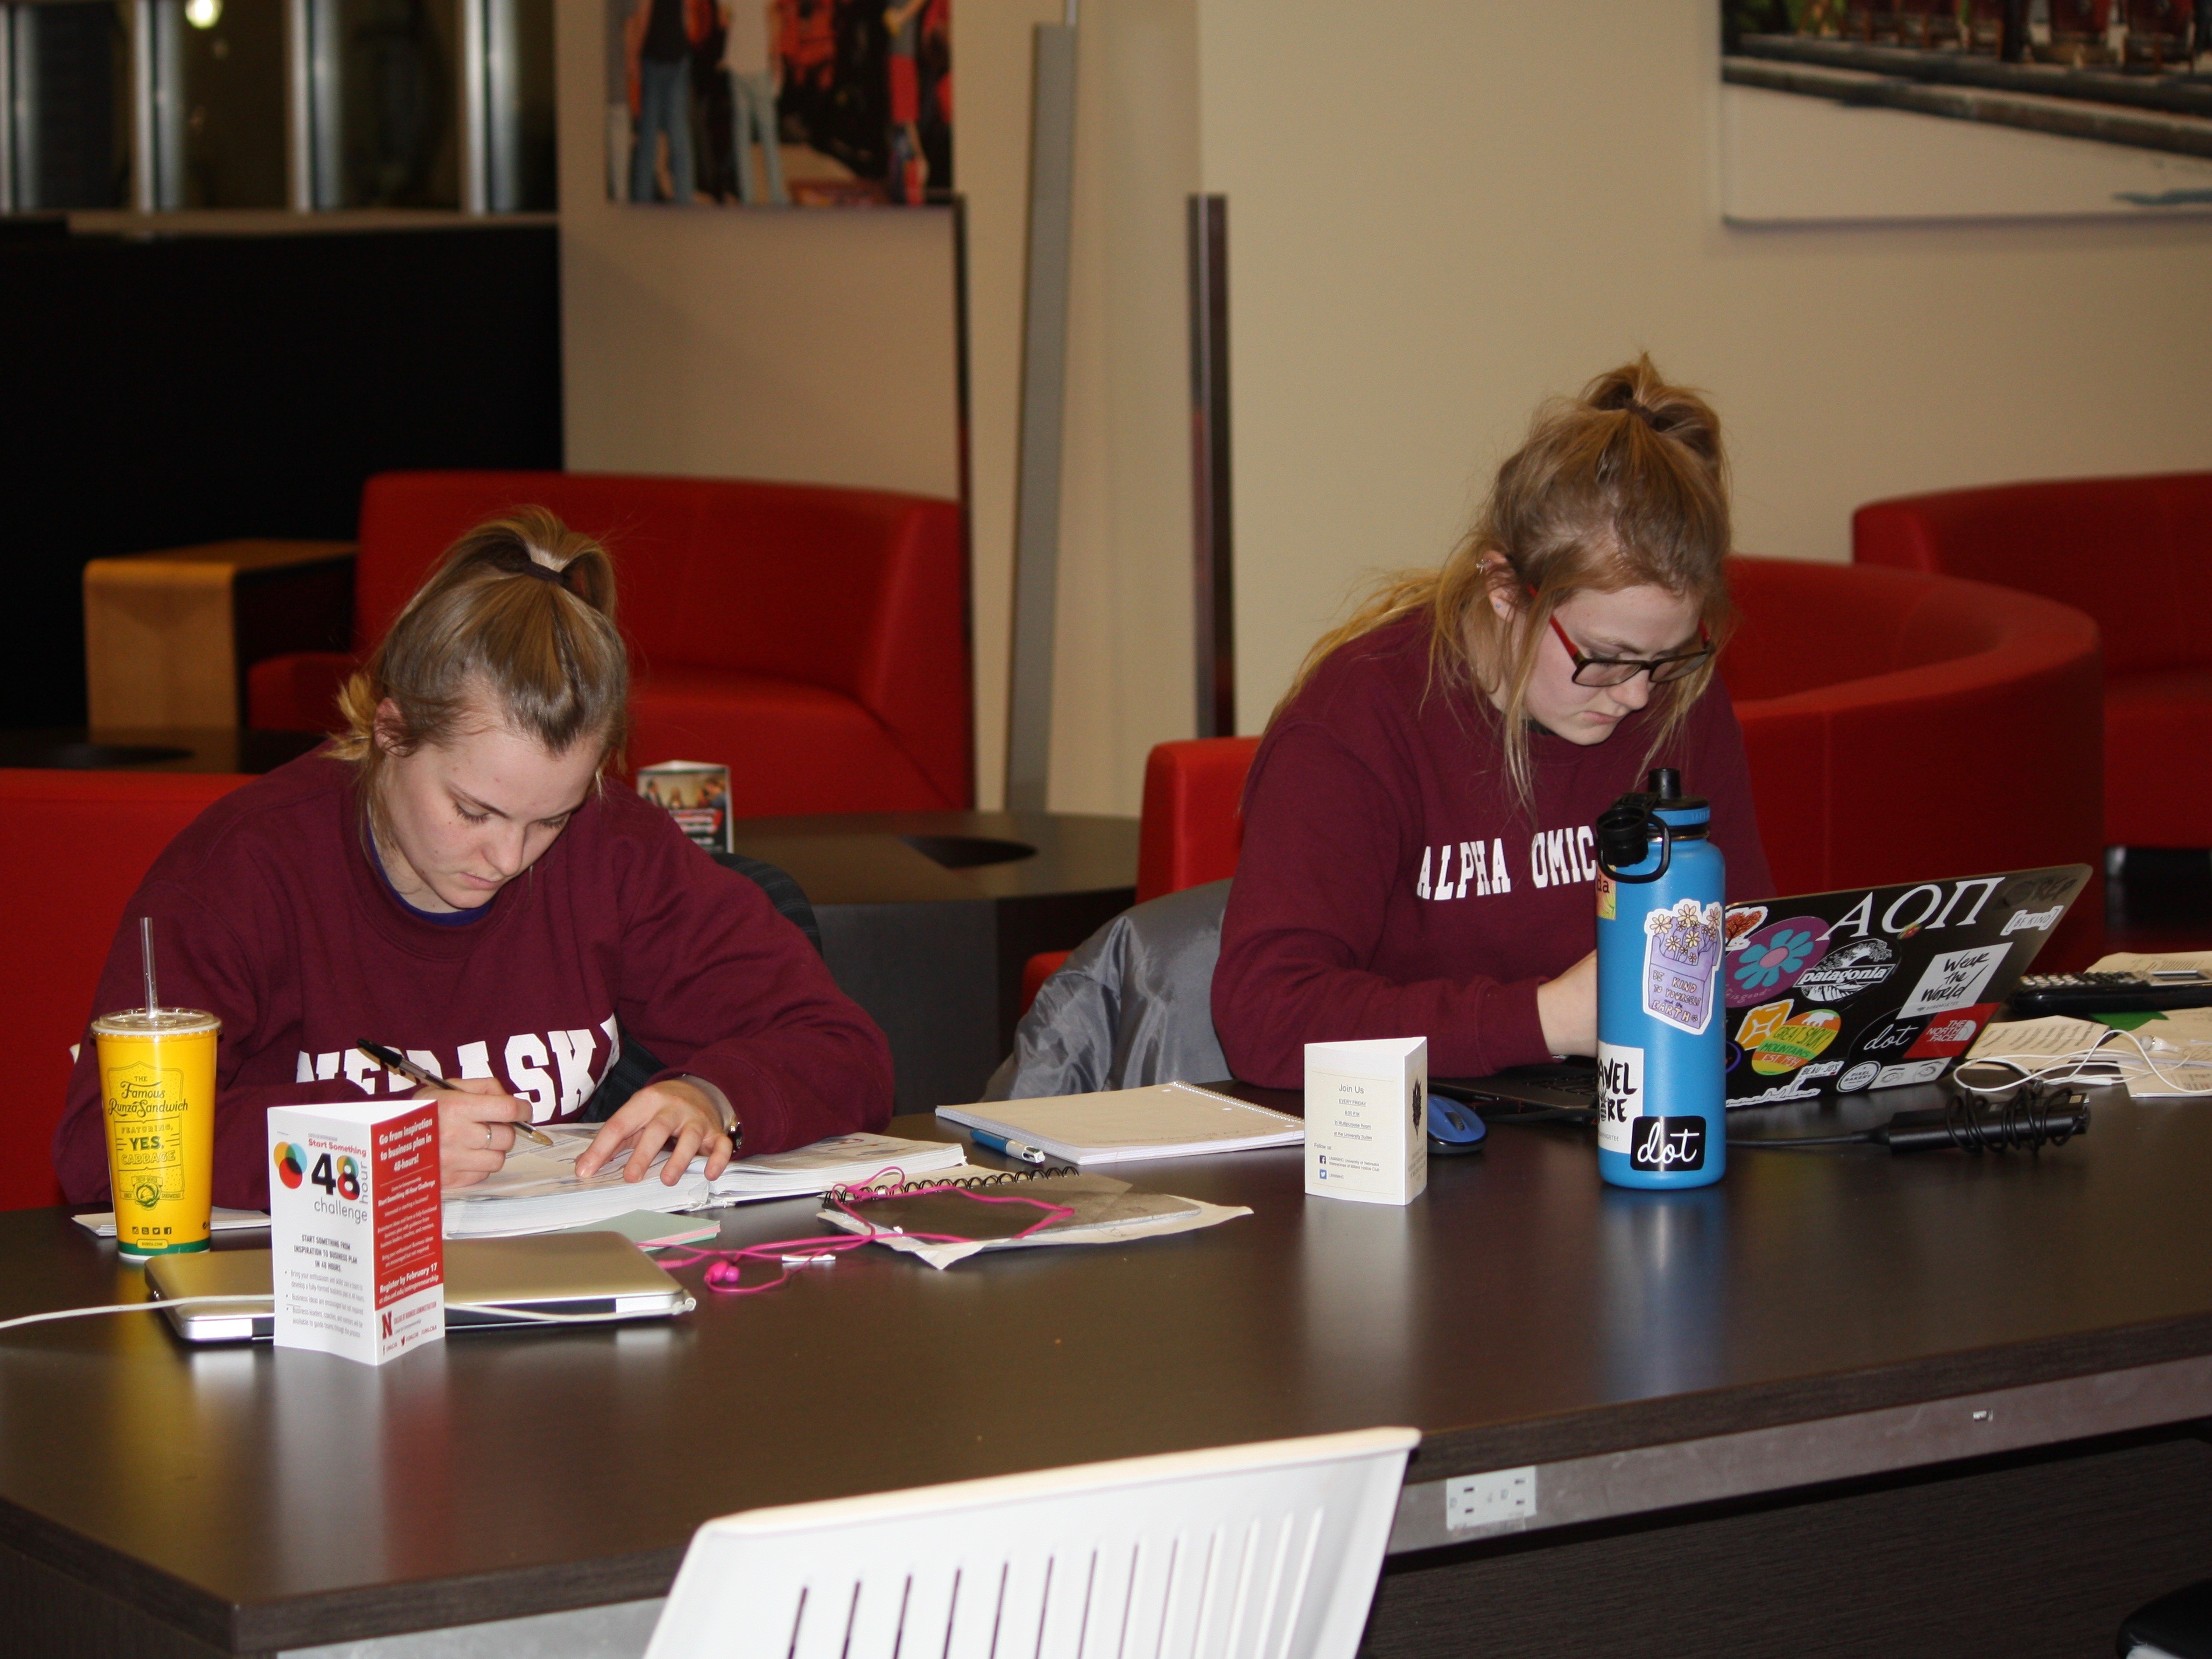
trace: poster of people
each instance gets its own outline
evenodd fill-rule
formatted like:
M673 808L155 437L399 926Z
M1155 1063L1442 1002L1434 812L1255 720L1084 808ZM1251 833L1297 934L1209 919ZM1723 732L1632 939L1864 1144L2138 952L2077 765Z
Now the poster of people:
M731 835L729 769L726 766L684 761L673 761L641 768L637 774L636 787L641 798L668 811L690 839L706 851L728 853L733 850Z
M2167 216L2212 210L2212 0L1720 0L1723 214L1739 222L2064 216Z
M950 0L606 0L608 191L615 201L793 205L910 204L947 199L953 187Z

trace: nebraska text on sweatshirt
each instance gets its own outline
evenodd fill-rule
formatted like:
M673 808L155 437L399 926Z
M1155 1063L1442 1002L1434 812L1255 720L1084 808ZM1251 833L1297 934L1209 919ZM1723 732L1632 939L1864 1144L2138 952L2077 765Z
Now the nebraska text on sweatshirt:
M213 805L159 857L129 906L90 1013L137 1006L137 918L154 916L164 1003L211 1010L222 1018L214 1193L217 1205L266 1207L265 1111L272 1106L411 1093L416 1086L358 1053L360 1039L395 1046L440 1076L493 1079L543 1121L576 1116L632 1034L677 1074L693 1073L720 1086L741 1116L746 1154L771 1152L886 1121L891 1097L888 1046L874 1023L836 987L816 951L756 885L692 846L666 814L614 781L578 811L538 862L499 890L481 918L459 927L428 921L400 903L366 854L351 767L318 751L244 787ZM94 1047L88 1037L54 1142L54 1164L70 1201L106 1198L107 1177Z

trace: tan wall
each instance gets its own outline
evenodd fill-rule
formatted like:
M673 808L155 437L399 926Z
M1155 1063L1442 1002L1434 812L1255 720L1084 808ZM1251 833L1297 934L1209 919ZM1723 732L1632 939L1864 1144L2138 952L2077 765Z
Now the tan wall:
M1188 0L1089 0L1079 14L1077 165L1051 802L1059 810L1135 813L1139 804L1144 760L1153 743L1194 732L1189 404L1184 215L1187 196L1199 186L1194 9Z
M567 451L570 468L749 477L867 486L955 497L959 494L953 243L949 211L843 212L625 206L606 199L604 0L556 0Z
M1415 0L1388 8L1271 0L1198 0L1204 184L1231 199L1241 716L1255 730L1303 652L1363 570L1441 556L1537 400L1645 348L1669 374L1710 389L1734 435L1741 544L1747 551L1847 559L1850 510L1881 495L2021 477L2212 466L2212 337L2201 315L2212 281L2212 222L2069 222L1734 230L1717 220L1714 150L1717 49L1712 0L1545 6L1500 0Z
M625 208L605 200L601 0L558 0L568 451L570 466L792 478L957 495L958 467L950 216L932 211L790 212ZM1135 811L1144 750L1189 720L1187 462L1183 458L1181 202L1196 168L1192 16L1187 1L1132 0L1111 14L1100 7L1085 37L1075 322L1054 738L1054 804L1066 810ZM1057 0L975 0L955 9L957 169L969 213L975 627L980 799L994 804L1002 793L1024 270L1031 27L1062 16ZM1133 167L1164 184L1135 199L1113 179ZM1107 140L1114 125L1133 136L1116 152Z
M1052 803L1060 809L1134 811L1146 750L1192 730L1182 202L1196 187L1231 197L1240 716L1255 731L1302 653L1365 571L1442 556L1536 402L1640 349L1714 395L1734 437L1741 545L1792 556L1846 558L1850 509L1875 495L2016 477L2212 465L2212 339L2196 316L2212 279L2212 222L2067 222L1735 230L1717 213L1717 50L1711 0L1578 7L1488 0L1416 0L1389 9L1282 0L1088 0L1082 11L1077 214ZM945 224L939 216L647 212L604 202L598 0L560 0L569 463L820 479L953 493L952 358ZM1057 0L969 0L955 9L960 183L969 204L976 681L981 799L995 801L1002 776L1021 311L1030 27L1061 16Z

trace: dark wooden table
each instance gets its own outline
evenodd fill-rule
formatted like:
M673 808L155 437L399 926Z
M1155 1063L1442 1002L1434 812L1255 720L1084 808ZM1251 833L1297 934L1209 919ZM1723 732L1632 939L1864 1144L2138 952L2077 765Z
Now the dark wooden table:
M325 739L323 733L260 730L237 726L81 727L0 730L0 767L166 772L264 773L307 752Z
M1367 1640L1371 1653L2099 1653L2128 1607L2212 1563L2212 1458L2191 1426L2212 1412L2212 1254L2203 1241L2212 1114L2105 1102L2087 1137L2036 1157L1734 1152L1727 1182L1697 1194L1641 1194L1601 1188L1581 1131L1498 1126L1485 1153L1434 1164L1428 1194L1403 1211L1304 1198L1296 1150L1146 1165L1143 1183L1255 1210L1215 1230L1131 1246L988 1255L941 1273L888 1252L863 1252L760 1297L702 1297L696 1315L667 1327L464 1335L377 1372L310 1352L184 1349L151 1315L9 1332L0 1346L0 1644L41 1653L266 1651L658 1596L704 1518L752 1507L1132 1455L1398 1422L1422 1430ZM0 1214L0 1315L137 1297L141 1280L57 1211ZM1534 1468L1538 1507L1520 1530L1471 1537L1444 1524L1449 1480ZM805 1202L732 1212L726 1243L812 1231ZM1777 1134L1840 1121L1800 1108L1757 1125Z

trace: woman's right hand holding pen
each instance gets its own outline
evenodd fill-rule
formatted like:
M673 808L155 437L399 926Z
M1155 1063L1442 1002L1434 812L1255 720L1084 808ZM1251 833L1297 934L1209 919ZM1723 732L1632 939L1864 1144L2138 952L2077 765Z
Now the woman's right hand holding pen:
M463 1079L447 1087L421 1089L416 1098L435 1098L440 1107L441 1184L447 1189L476 1185L500 1170L516 1141L515 1123L529 1121L530 1106L502 1091L494 1079Z

